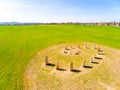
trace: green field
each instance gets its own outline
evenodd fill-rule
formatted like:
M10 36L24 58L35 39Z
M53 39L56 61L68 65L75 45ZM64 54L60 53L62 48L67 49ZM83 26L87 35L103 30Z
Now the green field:
M114 48L120 49L120 29L119 27L107 26L96 26L76 25L33 25L30 26L0 26L0 90L23 90L23 76L26 68L32 58L41 50L47 47L59 44L67 43L72 42L91 42L107 46Z

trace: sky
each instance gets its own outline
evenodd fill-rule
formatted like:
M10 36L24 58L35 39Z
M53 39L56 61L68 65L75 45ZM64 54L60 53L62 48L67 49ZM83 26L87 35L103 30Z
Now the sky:
M39 22L43 23L61 22L109 22L113 21L120 22L120 0L0 0L0 22L10 22L14 21L21 22Z

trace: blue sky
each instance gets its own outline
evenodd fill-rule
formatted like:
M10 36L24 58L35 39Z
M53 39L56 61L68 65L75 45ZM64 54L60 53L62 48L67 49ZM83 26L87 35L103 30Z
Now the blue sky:
M0 0L0 22L9 21L28 22L95 22L120 21L120 0Z

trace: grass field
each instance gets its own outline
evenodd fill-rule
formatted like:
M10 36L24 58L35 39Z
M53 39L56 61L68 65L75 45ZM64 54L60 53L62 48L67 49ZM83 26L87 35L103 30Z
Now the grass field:
M41 50L50 46L56 45L59 44L67 43L72 42L70 43L77 42L91 42L103 45L114 48L120 49L120 29L119 27L107 26L99 26L71 25L38 25L34 26L30 25L32 26L0 26L0 90L22 90L23 88L23 78L25 70L31 59Z

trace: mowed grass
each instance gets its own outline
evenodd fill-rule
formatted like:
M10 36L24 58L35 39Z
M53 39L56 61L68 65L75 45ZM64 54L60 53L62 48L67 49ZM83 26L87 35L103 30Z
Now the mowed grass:
M22 90L23 88L23 78L26 67L31 59L41 50L47 47L58 44L73 42L91 42L100 44L111 47L120 49L120 29L119 27L105 26L96 26L76 25L38 25L34 26L30 25L32 26L0 26L0 90Z

